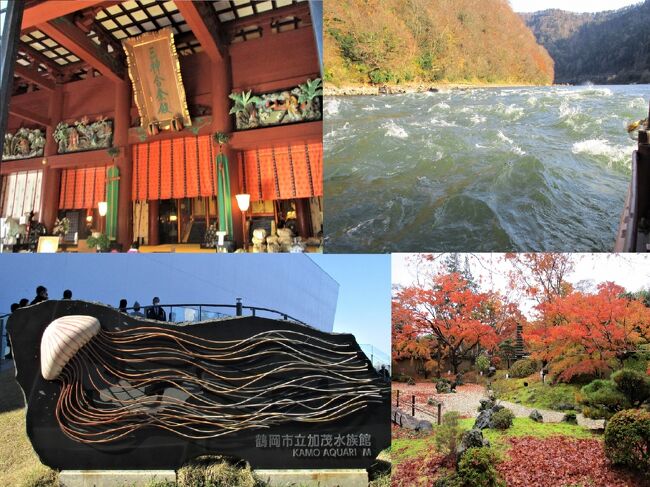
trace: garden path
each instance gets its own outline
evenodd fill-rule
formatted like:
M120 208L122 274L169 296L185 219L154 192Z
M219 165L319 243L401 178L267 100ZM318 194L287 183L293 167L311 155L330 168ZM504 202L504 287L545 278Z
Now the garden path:
M435 384L419 383L414 386L410 386L400 383L395 383L392 388L400 390L401 398L400 405L404 411L410 414L410 403L412 394L416 396L416 405L432 414L426 414L416 410L416 417L434 422L437 407L427 405L427 399L431 397L443 403L442 412L455 411L465 417L477 417L480 400L486 398L487 394L484 386L477 384L465 384L457 388L456 393L446 394L438 394L435 389ZM516 417L528 417L534 409L523 405L504 401L498 401L502 405L511 410ZM564 416L563 412L542 409L538 409L545 423L560 423ZM604 420L593 420L585 417L581 414L577 414L578 424L589 429L604 429Z

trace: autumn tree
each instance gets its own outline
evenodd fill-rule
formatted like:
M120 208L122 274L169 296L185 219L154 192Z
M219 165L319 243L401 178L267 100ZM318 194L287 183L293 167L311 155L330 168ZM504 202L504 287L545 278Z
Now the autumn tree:
M539 303L552 301L557 297L565 296L571 292L572 286L567 280L568 275L575 269L574 255L563 253L507 253L504 258L512 265L508 275L511 287L520 289L526 295L534 299Z
M538 322L527 330L525 337L534 351L533 358L549 362L551 370L559 381L570 381L581 375L588 377L601 377L606 375L614 365L622 368L625 358L638 350L640 345L650 341L650 311L641 301L625 297L623 288L611 282L606 282L599 285L596 293L571 292L565 295L557 295L551 300L546 300L537 306L540 316Z
M466 359L472 359L480 348L492 349L499 343L495 329L484 321L486 305L491 297L487 294L475 291L464 277L457 273L435 275L429 287L413 286L405 287L396 292L393 299L393 309L398 315L393 317L393 328L398 320L403 331L407 327L418 337L430 336L432 351L431 356L436 362L439 374L442 361L447 361L451 366L454 373L458 373L460 364Z

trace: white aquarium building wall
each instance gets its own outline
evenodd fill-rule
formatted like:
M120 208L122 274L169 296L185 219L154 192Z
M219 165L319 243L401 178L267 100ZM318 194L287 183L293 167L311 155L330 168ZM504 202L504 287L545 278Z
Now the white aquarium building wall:
M338 296L339 284L305 254L237 254L213 255L209 260L198 254L90 254L22 255L4 256L0 273L0 314L8 313L12 304L24 297L33 300L36 286L41 284L47 287L50 299L61 299L64 289L72 289L74 299L97 301L117 307L121 298L127 299L130 308L136 299L142 306L150 305L154 296L159 296L162 304L235 304L237 298L241 298L244 305L276 309L321 330L332 332ZM179 311L176 320L182 319L181 313L193 315L191 310ZM234 314L234 310L217 310L229 314Z

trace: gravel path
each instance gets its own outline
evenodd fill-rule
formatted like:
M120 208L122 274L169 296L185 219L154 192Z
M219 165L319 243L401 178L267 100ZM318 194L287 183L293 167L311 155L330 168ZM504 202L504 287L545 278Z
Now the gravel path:
M447 394L437 394L434 384L420 383L414 386L409 386L399 383L394 383L392 389L400 391L400 408L409 414L412 395L416 395L416 405L431 414L426 414L416 409L416 417L434 422L437 416L437 407L427 405L427 401L430 396L443 403L442 413L449 411L457 411L461 416L470 417L478 417L478 409L481 399L487 398L487 393L483 386L476 384L468 384L457 387L457 393ZM528 417L534 409L518 404L500 400L499 403L513 412L516 417ZM541 409L537 409L542 415L544 423L560 423L564 416L564 412ZM581 414L577 414L578 424L589 429L602 429L605 421L586 418Z

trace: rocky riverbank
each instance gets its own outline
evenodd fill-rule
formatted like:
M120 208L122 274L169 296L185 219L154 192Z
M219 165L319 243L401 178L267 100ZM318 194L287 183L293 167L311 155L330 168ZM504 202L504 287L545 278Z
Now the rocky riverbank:
M458 90L462 91L475 89L494 88L503 88L520 87L526 85L486 84L429 84L425 83L390 85L350 85L336 86L330 83L325 83L324 88L324 96L370 96L413 93L434 92L442 92Z

